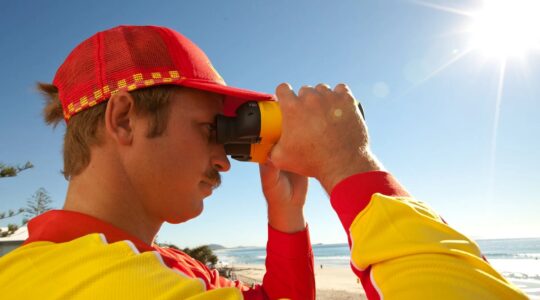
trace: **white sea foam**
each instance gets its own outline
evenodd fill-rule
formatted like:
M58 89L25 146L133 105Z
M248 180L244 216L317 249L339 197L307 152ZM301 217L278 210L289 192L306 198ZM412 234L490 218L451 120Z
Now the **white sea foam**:
M492 266L504 276L510 279L512 278L519 279L527 279L540 280L540 260L536 259L488 259L488 260Z
M520 253L515 255L518 258L525 258L536 259L536 260L540 259L540 253Z
M348 261L350 260L350 256L315 256L315 259L318 260L341 260Z

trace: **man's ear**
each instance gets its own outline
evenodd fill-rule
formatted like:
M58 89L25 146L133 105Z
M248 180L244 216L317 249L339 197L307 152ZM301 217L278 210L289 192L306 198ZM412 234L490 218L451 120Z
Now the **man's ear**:
M136 115L133 96L125 91L120 91L112 95L108 101L105 116L105 126L106 134L118 143L122 145L131 145L134 135L134 128Z

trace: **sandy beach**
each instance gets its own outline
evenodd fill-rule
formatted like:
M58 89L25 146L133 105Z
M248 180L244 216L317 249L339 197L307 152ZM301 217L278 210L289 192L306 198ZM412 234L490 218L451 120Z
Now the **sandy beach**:
M361 285L348 267L328 266L324 266L321 270L320 265L315 265L315 274L317 293L316 299L321 300L338 300L367 299ZM540 299L540 282L537 275L534 277L528 277L525 273L507 272L517 268L531 274L537 274L540 260L515 260L495 259L492 264L505 275L514 284L533 299ZM235 264L233 268L238 280L248 284L261 282L265 272L265 266L261 264Z
M324 266L321 270L320 265L316 265L315 274L317 293L317 300L351 300L366 299L364 291L349 267ZM233 267L237 278L242 281L249 284L254 282L259 283L261 282L265 272L265 265L249 264L235 264Z

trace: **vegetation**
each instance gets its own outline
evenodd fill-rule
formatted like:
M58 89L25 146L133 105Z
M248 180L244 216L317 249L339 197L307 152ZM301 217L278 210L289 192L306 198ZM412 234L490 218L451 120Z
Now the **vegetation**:
M31 218L51 209L49 205L52 201L46 190L43 188L39 188L32 196L31 200L27 201L27 205L26 208L21 208L14 210L9 210L5 212L0 212L0 220L10 218L25 213L25 217L22 222L22 226L26 224L28 219L26 218ZM14 177L23 171L34 167L32 163L28 162L22 166L11 166L0 163L0 178ZM8 224L8 228L7 231L0 231L0 237L5 237L14 233L20 226L16 224Z
M13 177L17 176L19 173L27 169L33 168L33 164L29 162L22 166L12 166L6 165L0 162L0 178ZM25 208L20 208L16 210L9 210L6 212L0 212L0 220L10 218L18 215L25 212Z
M195 259L208 266L213 267L217 264L218 258L213 252L211 248L207 245L200 246L192 249L188 248L181 249L174 244L164 243L156 243L162 247L167 247L182 251L190 256Z
M194 258L198 260L206 265L215 266L215 265L218 261L217 257L213 252L207 245L203 245L192 249L188 248L183 249L182 251Z
M5 219L16 216L20 214L25 212L25 210L24 208L20 208L16 211L12 210L8 210L7 212L0 212L0 220Z
M32 218L52 209L49 205L53 202L47 191L43 188L39 188L32 196L31 199L27 201L27 205L25 209L25 216L28 218Z
M6 237L14 233L19 227L18 225L14 224L8 224L7 231L0 231L0 237Z
M9 166L4 164L0 162L0 178L9 177L14 177L18 175L18 173L30 168L33 168L33 164L29 162L22 166Z

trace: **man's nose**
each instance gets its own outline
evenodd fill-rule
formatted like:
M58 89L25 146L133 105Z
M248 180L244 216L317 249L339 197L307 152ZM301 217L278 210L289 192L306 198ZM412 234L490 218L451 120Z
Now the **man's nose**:
M222 172L226 172L231 169L230 168L231 166L230 162L227 157L224 147L224 145L220 144L216 144L214 153L212 157L212 164L217 171Z

